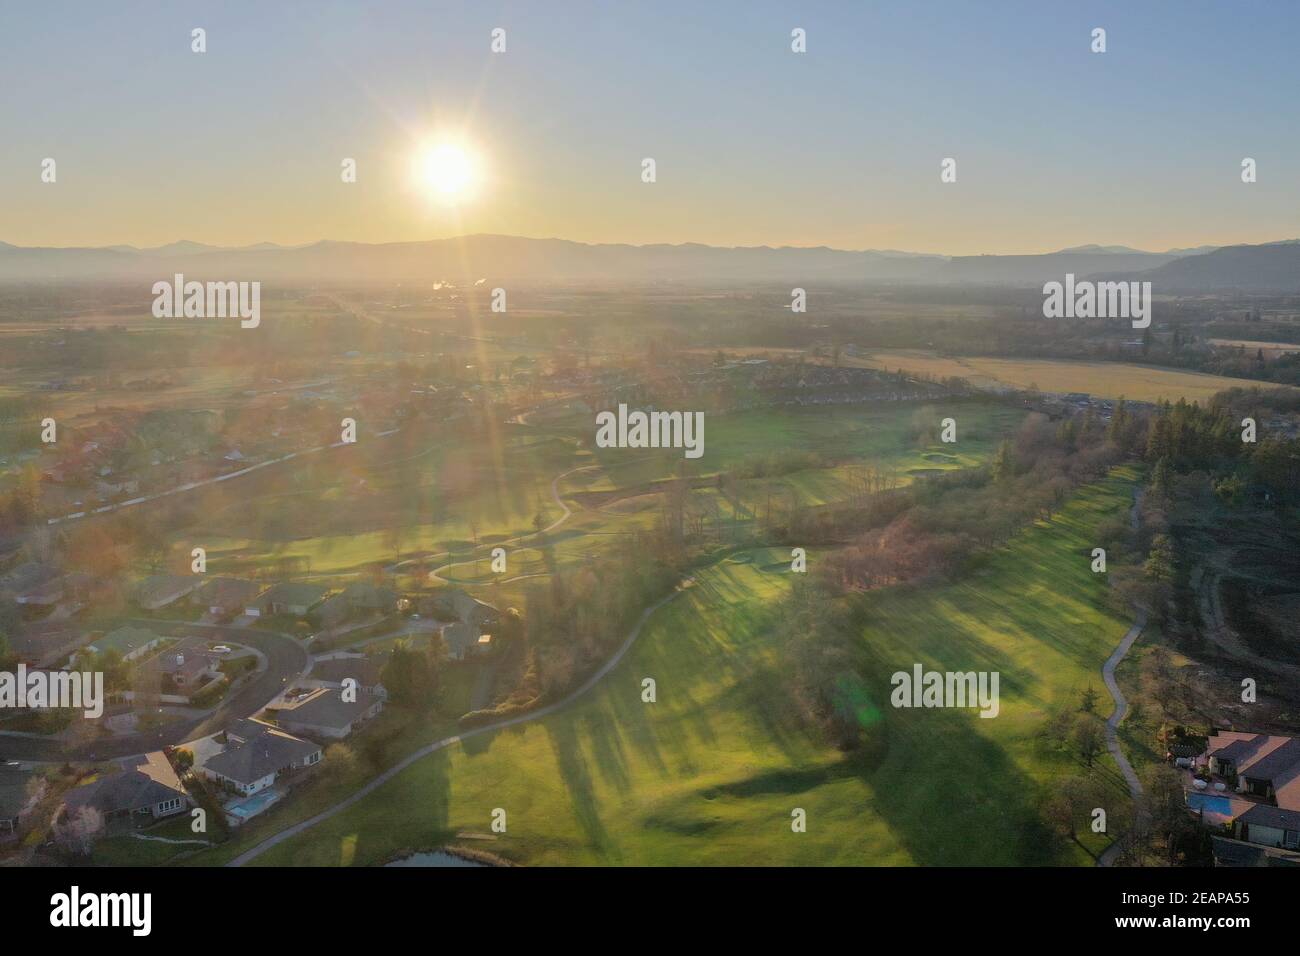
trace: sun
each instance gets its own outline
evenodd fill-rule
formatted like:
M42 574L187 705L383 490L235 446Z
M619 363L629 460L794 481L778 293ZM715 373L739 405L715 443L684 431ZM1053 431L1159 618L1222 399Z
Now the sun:
M418 184L429 196L446 201L453 202L469 198L479 179L478 159L460 143L445 142L424 147L417 156L415 173Z

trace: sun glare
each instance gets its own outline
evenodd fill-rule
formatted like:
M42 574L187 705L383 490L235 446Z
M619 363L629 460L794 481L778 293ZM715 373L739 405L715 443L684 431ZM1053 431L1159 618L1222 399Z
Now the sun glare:
M455 201L467 198L471 193L478 179L477 160L462 146L455 143L441 143L423 149L417 159L416 176L422 188L430 196L447 201Z

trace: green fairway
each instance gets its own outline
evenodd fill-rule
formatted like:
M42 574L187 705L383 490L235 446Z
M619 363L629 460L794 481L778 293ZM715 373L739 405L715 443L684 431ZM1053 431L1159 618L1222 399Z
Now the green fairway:
M1087 568L1094 528L1128 508L1132 475L1124 471L1080 491L1052 522L1031 527L960 583L938 588L905 588L863 596L860 653L872 698L863 711L883 721L884 751L851 759L815 741L788 715L776 653L783 636L767 626L790 578L772 571L780 551L734 556L696 575L696 584L656 613L625 660L580 702L556 715L450 747L418 762L353 807L260 856L257 864L372 864L405 850L461 841L523 863L742 864L1004 864L1091 863L1091 856L1076 844L1057 850L1038 817L1037 804L1054 778L1082 771L1078 760L1047 745L1039 735L1049 706L1074 702L1085 685L1101 687L1100 666L1127 625L1103 609L1104 580ZM916 662L937 670L997 670L1001 675L1001 713L988 721L969 711L895 710L889 706L889 675ZM1114 819L1126 798L1107 757L1098 771L1111 785ZM639 690L644 676L657 680L658 702L642 703ZM808 812L807 833L793 833L789 821L795 807ZM495 808L507 811L507 833L489 830ZM1095 853L1105 838L1087 837Z
M918 405L887 403L852 406L781 407L706 417L704 455L698 460L684 459L679 451L649 449L595 449L601 469L574 474L563 483L566 491L603 491L636 487L679 474L706 475L735 470L744 482L759 484L767 479L745 478L745 470L769 459L798 459L801 455L818 461L818 466L778 468L772 479L798 489L802 503L815 505L844 498L849 464L861 463L896 472L904 483L913 470L941 470L967 466L985 461L999 440L1016 426L1025 413L1017 409L985 403L955 400L948 403ZM947 416L957 421L957 443L937 444L937 422Z
M662 505L655 483L676 475L685 460L674 450L599 449L595 455L579 447L584 433L571 421L568 436L526 427L504 430L491 442L439 439L412 431L321 453L197 490L176 502L192 520L176 546L186 554L192 538L205 542L211 572L242 575L293 562L327 584L383 564L422 560L426 571L450 564L444 579L483 587L495 578L486 560L493 545L510 541L507 579L546 571L542 553L527 547L546 544L558 568L591 561L616 537L652 526ZM744 521L773 506L817 506L850 498L867 467L890 473L897 484L906 484L922 473L980 465L1024 417L1021 410L987 403L955 401L949 404L860 406L764 409L709 418L705 457L686 463L687 474L700 477L735 469L734 501L705 486L695 493L713 499L717 515ZM541 543L533 538L538 516L546 527L564 517L551 492L555 479L562 498L577 496L577 511ZM756 478L745 475L778 452L796 455L794 462ZM938 445L934 429L940 418L950 416L958 422L958 442ZM580 493L626 490L637 492L590 508Z

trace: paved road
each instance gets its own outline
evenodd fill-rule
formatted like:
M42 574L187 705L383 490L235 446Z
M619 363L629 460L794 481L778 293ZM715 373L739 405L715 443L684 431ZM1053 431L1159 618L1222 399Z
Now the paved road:
M434 742L416 751L363 786L346 799L322 812L282 831L251 848L229 862L229 866L241 866L281 843L345 811L424 757L457 743L482 735L543 718L568 706L587 693L615 668L635 642L646 623L655 612L693 585L693 579L686 579L675 590L649 607L643 612L617 652L581 686L560 701L522 715L478 728Z
M1136 804L1142 799L1143 789L1137 775L1123 752L1118 739L1118 726L1127 712L1128 706L1115 678L1115 671L1142 632L1147 622L1146 610L1134 606L1135 620L1117 647L1104 664L1102 670L1104 682L1114 701L1114 710L1106 722L1105 731L1107 746L1127 784L1132 798ZM1111 866L1120 851L1120 844L1117 839L1102 853L1097 862L1099 866ZM1142 498L1142 490L1134 489L1134 500L1130 513L1130 524L1135 531L1139 525L1139 511Z
M334 448L345 447L348 443L340 441L331 444L289 453L280 457L257 463L238 470L199 481L187 483L170 489L137 497L121 502L81 511L67 515L47 518L48 526L96 515L109 513L157 500L199 488L238 478L261 469ZM385 437L397 433L397 428L375 433L375 437Z
M215 732L236 717L246 717L260 710L284 689L290 681L304 674L309 667L310 657L300 642L288 635L259 629L140 619L128 623L163 631L169 635L195 636L247 645L260 652L267 662L267 667L225 697L216 709L201 716L170 724L157 731L102 738L83 743L70 745L64 741L43 737L0 736L0 755L7 759L46 762L107 760L137 755Z

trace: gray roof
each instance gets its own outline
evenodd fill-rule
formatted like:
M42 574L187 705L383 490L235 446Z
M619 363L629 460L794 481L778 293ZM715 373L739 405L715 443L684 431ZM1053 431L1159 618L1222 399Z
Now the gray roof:
M1292 738L1286 743L1278 747L1242 772L1244 777L1272 781L1284 777L1289 779L1300 771L1300 738Z
M205 769L241 784L250 784L282 769L303 761L307 756L320 751L320 746L292 736L280 730L265 725L248 740L243 734L254 732L249 725L258 725L256 721L246 720L239 722L239 728L232 728L242 740L206 761Z
M42 621L29 624L9 636L11 648L21 659L40 660L66 647L80 643L86 638L80 628L71 621Z
M1213 851L1216 865L1234 867L1267 866L1267 861L1263 847L1215 836L1212 839Z
M210 606L223 605L236 605L248 601L259 593L262 587L261 583L232 578L214 578L207 583L199 593L200 600Z
M137 601L151 603L194 590L203 583L201 578L171 574L155 574L142 579L135 586L135 596Z
M1241 815L1238 820L1251 825L1257 825L1288 830L1300 830L1300 811L1289 810L1264 804L1257 804Z
M31 796L29 785L33 778L31 771L0 765L0 820L10 820L18 817L28 806Z
M326 727L333 729L343 729L361 718L375 703L377 698L364 689L358 689L355 702L344 701L341 691L331 688L320 688L295 704L274 710L278 719L310 726Z
M461 621L457 621L444 626L442 630L442 636L453 656L460 657L472 647L476 645L482 632L478 625Z
M256 604L260 607L268 607L274 603L289 605L301 605L310 607L321 601L328 592L327 588L317 585L299 582L280 582L258 597Z
M74 812L88 805L106 814L126 810L132 811L153 806L166 800L187 796L186 791L162 753L153 753L139 759L135 766L103 775L93 782L75 788L67 793L64 802L69 811Z
M1254 737L1246 740L1234 740L1230 743L1211 752L1210 756L1227 760L1236 761L1250 755L1259 745L1262 739L1259 734Z
M365 657L345 658L320 659L314 662L309 677L328 683L339 684L346 678L354 678L360 688L374 687L380 683L380 669L374 661Z
M0 591L10 591L18 593L37 587L60 576L60 570L54 565L35 562L27 562L14 568L0 577Z
M373 609L387 609L396 603L398 595L388 588L371 584L367 582L355 582L346 586L340 595L353 607Z
M1284 849L1251 844L1213 835L1212 842L1216 866L1245 867L1249 866L1268 867L1293 867L1300 866L1300 854Z

